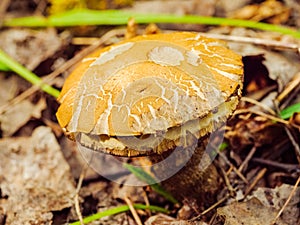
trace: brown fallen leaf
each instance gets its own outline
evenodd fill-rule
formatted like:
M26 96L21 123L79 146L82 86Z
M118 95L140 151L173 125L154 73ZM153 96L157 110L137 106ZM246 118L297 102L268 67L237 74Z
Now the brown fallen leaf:
M0 48L4 50L8 54L17 61L31 70L35 69L39 64L51 56L56 52L61 49L64 43L63 39L59 37L54 29L36 30L12 28L14 29L8 29L0 33Z
M53 215L52 211L58 211L72 206L73 202L73 198L75 191L74 182L71 176L70 169L63 156L55 137L50 128L44 127L38 127L33 132L32 137L6 138L0 140L0 181L1 196L4 196L5 198L0 199L0 208L4 209L6 216L6 224L48 224L52 223Z
M262 204L257 198L253 198L245 202L234 202L229 205L222 207L217 209L217 217L216 221L214 221L213 225L217 225L219 222L224 220L224 225L251 225L258 224L271 225L277 213L277 210L271 207L267 207ZM276 224L279 225L289 225L280 219L278 219Z
M286 184L282 185L278 187L272 188L261 187L254 191L250 197L256 197L261 203L267 207L273 207L277 210L279 211L283 206L293 188L293 186ZM289 203L285 208L282 215L282 220L286 222L288 224L300 224L300 212L299 208L300 200L300 187L298 187L295 194L294 195Z
M239 19L250 20L259 21L266 20L269 22L276 24L281 24L286 23L290 15L290 8L285 6L284 4L279 1L271 0L266 0L268 1L264 1L260 4L256 4L248 5L240 9L239 9L232 13L231 17Z
M32 117L37 118L37 119L41 117L41 113L46 107L46 103L44 98L42 98L35 104L31 103L31 101L27 100L28 99L24 100L18 104L14 105L11 106L8 110L1 114L0 115L0 128L4 137L8 137L15 133L18 130L29 121Z

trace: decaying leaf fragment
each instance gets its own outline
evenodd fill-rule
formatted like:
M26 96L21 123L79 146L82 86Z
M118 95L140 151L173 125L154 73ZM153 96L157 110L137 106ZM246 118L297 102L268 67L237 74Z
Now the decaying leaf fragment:
M242 225L265 224L272 224L273 221L277 214L277 210L273 208L264 206L257 198L253 198L248 201L239 203L240 202L235 202L227 206L222 207L217 209L218 222L224 218L224 225L239 225L244 224ZM278 219L276 224L279 225L289 225L280 219ZM215 225L219 223L216 221Z
M260 200L261 203L267 207L273 207L277 210L280 210L283 206L288 198L294 186L286 184L281 185L281 186L273 188L268 188L262 187L253 192L252 196L253 196ZM300 200L300 187L298 187L295 193L292 197L288 204L285 208L282 215L282 219L288 224L300 224L300 212L299 208Z
M72 206L75 189L73 181L71 177L69 166L64 159L59 146L50 128L44 127L37 127L30 138L25 137L15 138L7 138L0 140L0 184L1 196L6 196L0 200L0 208L3 208L6 215L6 224L16 225L23 224L51 224L53 217L52 211L58 211Z
M58 36L54 29L50 29L37 31L28 29L19 29L15 28L2 31L0 34L0 48L4 50L8 54L18 62L22 64L30 70L35 69L39 64L53 55L53 54L63 47L63 39Z

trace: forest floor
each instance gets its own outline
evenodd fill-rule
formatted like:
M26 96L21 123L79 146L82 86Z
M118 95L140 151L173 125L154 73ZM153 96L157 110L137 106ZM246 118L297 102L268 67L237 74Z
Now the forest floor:
M70 26L50 27L10 26L5 22L11 18L30 16L49 16L75 8L106 9L116 9L129 12L185 15L189 14L202 16L232 18L290 27L295 30L300 30L300 5L298 0L266 1L243 0L239 1L217 0L156 0L152 1L108 0L83 1L75 0L26 0L20 1L0 0L0 48L15 60L40 77L46 83L60 91L65 80L74 68L85 56L96 48L100 48L138 34L176 31L192 31L225 41L232 50L242 55L244 66L244 87L239 106L232 116L221 129L225 131L222 144L213 162L219 174L220 187L213 199L213 204L196 207L194 202L187 199L177 203L172 202L153 185L132 186L123 184L137 178L132 174L125 174L122 178L122 182L114 182L100 175L87 165L76 143L67 138L58 124L56 114L59 104L54 96L33 85L5 66L1 69L0 82L0 224L84 224L144 224L152 225L167 224L212 224L216 225L225 224L260 224L269 225L274 224L295 225L300 223L300 105L300 38L280 32L252 29L240 26L230 26L170 23L114 25Z

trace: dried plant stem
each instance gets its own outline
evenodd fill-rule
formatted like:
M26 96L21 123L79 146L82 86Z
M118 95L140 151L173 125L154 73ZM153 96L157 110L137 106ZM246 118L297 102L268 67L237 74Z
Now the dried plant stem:
M80 208L79 199L79 193L82 186L82 183L86 173L88 167L87 164L85 164L79 177L79 178L76 189L76 193L74 198L75 210L81 225L84 225L84 223Z
M300 170L300 165L298 164L289 164L281 163L274 161L265 159L257 158L252 158L252 161L269 166L270 166L286 170L288 172L297 171L295 170Z
M300 148L299 144L295 139L291 132L287 126L285 126L285 130L291 142L294 147L295 152L297 157L298 162L300 163Z
M294 76L292 80L287 84L282 92L277 96L276 101L280 103L281 102L286 98L288 97L289 99L290 95L293 95L294 90L298 88L300 83L300 72L297 72ZM285 107L287 106L288 102L283 106L280 107L284 107L280 109L286 108ZM297 95L297 92L296 93Z
M244 196L245 197L249 194L256 185L260 179L264 176L267 171L266 167L265 169L264 167L263 169L259 171L259 172L252 183L250 185L246 190Z
M278 117L256 110L248 109L239 109L235 111L234 114L235 115L247 113L250 113L258 115L266 118L277 122L280 123L284 124L285 125L289 125L289 121L287 121Z
M135 222L139 225L143 225L141 220L138 214L131 201L126 195L124 198L124 199L130 210L134 218Z
M204 33L202 34L208 37L219 39L227 41L235 42L246 43L264 46L272 48L278 50L289 50L295 52L300 53L300 44L288 43L280 41L271 40L259 38L247 37L239 36L227 35L208 33Z
M247 102L252 104L255 105L256 105L265 110L269 113L273 115L276 115L276 112L268 106L254 99L248 97L244 97L244 95L241 99L241 101Z
M216 202L216 203L212 205L208 208L202 212L197 216L191 219L191 221L194 221L198 219L209 212L214 209L228 199L229 195L227 195L225 196Z
M276 220L280 217L283 212L294 195L298 186L300 182L300 176L299 176L293 188L284 204L276 216L271 225L275 225L276 224Z
M5 15L5 13L9 5L11 0L1 0L0 3L0 27L2 26L2 22Z
M246 166L249 162L253 156L256 151L257 147L256 149L256 146L253 146L249 153L238 169L239 172L242 172L245 168Z
M223 153L219 153L219 155L223 158L227 165L229 165L234 171L243 182L244 180L244 183L248 184L248 182L246 178L245 178L243 174L242 175L240 171L238 171L238 170L227 158Z

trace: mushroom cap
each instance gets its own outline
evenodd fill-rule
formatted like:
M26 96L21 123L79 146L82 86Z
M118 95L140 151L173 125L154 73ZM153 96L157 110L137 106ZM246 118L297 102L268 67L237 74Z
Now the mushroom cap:
M203 136L219 127L228 117L237 106L241 92L243 77L243 64L240 56L226 47L224 42L206 37L190 32L177 32L173 33L139 36L102 49L97 50L82 60L82 61L66 80L58 100L61 104L56 114L59 124L70 136L81 144L92 149L123 156L134 155L146 155L154 152L158 153L179 146L184 147L193 143Z

